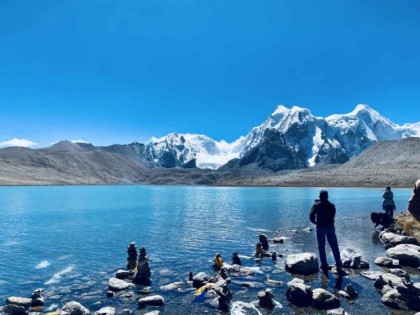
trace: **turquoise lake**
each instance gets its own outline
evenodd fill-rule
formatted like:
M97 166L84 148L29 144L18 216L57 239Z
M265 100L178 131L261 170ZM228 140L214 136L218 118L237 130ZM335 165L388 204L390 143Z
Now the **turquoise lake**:
M285 255L307 251L317 253L315 232L306 232L302 230L312 225L309 220L309 211L319 192L320 188L253 188L182 186L73 186L67 187L0 187L0 307L8 296L29 297L36 288L44 288L47 311L54 311L70 300L78 301L93 312L104 306L114 306L120 313L124 308L141 315L157 308L163 314L224 314L205 302L194 302L194 293L187 285L180 291L163 291L158 287L173 282L187 280L190 269L194 274L202 271L213 274L212 257L219 251L226 262L231 263L231 252L237 251L244 256L252 256L260 233L264 233L270 238L277 236L287 237L283 245L270 245L270 250ZM372 262L376 257L386 255L370 220L370 212L381 212L382 189L329 188L330 199L337 207L336 228L340 249L350 247L363 254L371 265L370 270L383 270ZM139 296L135 288L133 298L126 298L123 292L110 299L106 297L108 279L118 270L126 267L126 246L133 241L140 247L146 246L152 272L152 292L165 297L165 306L138 309L136 301ZM390 309L382 304L372 282L359 275L360 271L353 271L344 280L342 287L351 282L360 294L353 304L341 298L341 306L350 314L408 314ZM260 267L262 272L250 279L260 287L246 288L237 283L230 283L234 301L255 302L257 292L267 287L264 282L267 276L286 283L294 277L284 270L284 257L275 264L268 258L261 263L245 257L241 260L244 266ZM257 309L262 314L321 314L310 308L297 308L288 303L285 294L288 287L284 285L273 288L275 299L284 306L273 310ZM313 288L322 287L334 292L336 277L325 278L320 274L302 278ZM398 213L405 211L411 189L393 189ZM415 282L420 275L414 269L407 269ZM256 310L246 309L244 314L258 314ZM334 262L328 249L329 263ZM297 234L291 234L294 229L298 230Z

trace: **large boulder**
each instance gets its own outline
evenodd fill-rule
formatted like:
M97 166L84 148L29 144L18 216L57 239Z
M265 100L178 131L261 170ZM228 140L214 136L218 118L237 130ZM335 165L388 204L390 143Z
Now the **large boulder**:
M420 246L409 244L401 244L387 250L386 252L387 256L394 259L398 259L401 265L411 266L416 268L420 266Z
M138 299L138 304L140 307L144 307L148 305L157 306L163 306L164 304L164 299L162 296L158 295L151 295L153 296L149 296L142 298Z
M116 313L116 309L113 307L112 307L106 306L108 307L104 307L99 310L95 312L95 315L115 315Z
M419 294L418 290L411 288L411 292L403 291L397 287L387 292L382 296L381 301L386 305L392 308L396 309L416 311L420 311L420 301Z
M303 283L295 282L294 282L289 285L287 290L286 293L286 298L292 303L297 306L301 307L305 307L310 306L313 304L313 300L311 287Z
M334 295L328 291L325 290L321 288L317 288L312 290L313 298L314 301L312 306L318 309L334 309L339 307L340 306L340 302L338 298Z
M11 296L13 297L8 297L6 300L6 305L3 309L4 312L11 314L23 314L27 312L30 308L32 300L28 298L16 297Z
M390 268L394 268L399 266L399 260L390 258L391 257L377 257L374 262L376 265Z
M287 256L285 262L285 266L288 271L293 273L305 275L313 274L319 272L319 266L317 256L313 253L307 252L305 253L294 254Z
M391 287L396 287L400 285L404 285L402 278L399 277L399 276L389 273L384 273L375 281L374 285L375 287L382 290L382 289L385 285L389 285Z
M350 248L347 248L341 252L341 256L343 267L357 269L368 269L369 267L369 263L361 254Z
M411 236L405 236L390 232L386 231L382 231L379 235L380 240L383 244L391 246L395 246L401 244L413 244L417 245L418 244L417 239Z
M128 288L133 286L132 284L120 279L114 278L110 278L108 282L108 286L110 290L115 292L127 289Z
M90 311L82 305L79 303L75 301L73 301L66 303L61 309L58 315L89 315L90 313Z

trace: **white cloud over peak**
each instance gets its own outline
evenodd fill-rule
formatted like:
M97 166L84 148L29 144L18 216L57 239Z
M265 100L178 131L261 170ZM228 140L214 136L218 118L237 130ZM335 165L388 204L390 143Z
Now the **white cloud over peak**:
M72 143L83 143L88 144L89 142L84 140L78 139L80 140L71 140Z
M37 145L39 144L30 140L24 139L14 138L12 139L0 142L0 147L27 147L29 148Z

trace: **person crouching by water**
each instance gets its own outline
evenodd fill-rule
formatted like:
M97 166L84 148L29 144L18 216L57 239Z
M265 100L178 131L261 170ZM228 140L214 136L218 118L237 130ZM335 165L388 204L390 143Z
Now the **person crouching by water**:
M336 263L337 275L344 275L348 274L342 269L342 262L340 258L340 254L337 239L335 232L334 220L336 212L335 205L328 200L328 194L327 190L320 190L319 199L317 199L311 209L310 216L310 221L314 224L316 224L317 238L319 253L321 264L321 269L324 273L328 273L329 268L328 266L325 247L327 239L333 253L333 255Z
M266 255L265 251L261 243L260 242L256 244L255 255L255 257L260 258L261 258Z
M392 218L393 218L393 214L395 209L396 209L395 203L393 199L393 193L391 190L390 186L387 186L383 193L383 210Z
M214 268L217 272L218 271L222 268L223 268L223 261L222 257L220 253L216 253L215 257L214 258Z

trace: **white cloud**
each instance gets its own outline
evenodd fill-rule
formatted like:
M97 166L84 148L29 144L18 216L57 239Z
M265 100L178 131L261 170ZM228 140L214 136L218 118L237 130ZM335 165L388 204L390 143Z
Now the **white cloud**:
M38 143L26 139L22 139L14 138L9 140L1 142L0 143L0 147L12 147L10 146L17 147L15 146L22 147L32 147L38 145Z
M80 140L71 140L72 143L83 143L87 144L90 143L84 140L78 139Z

